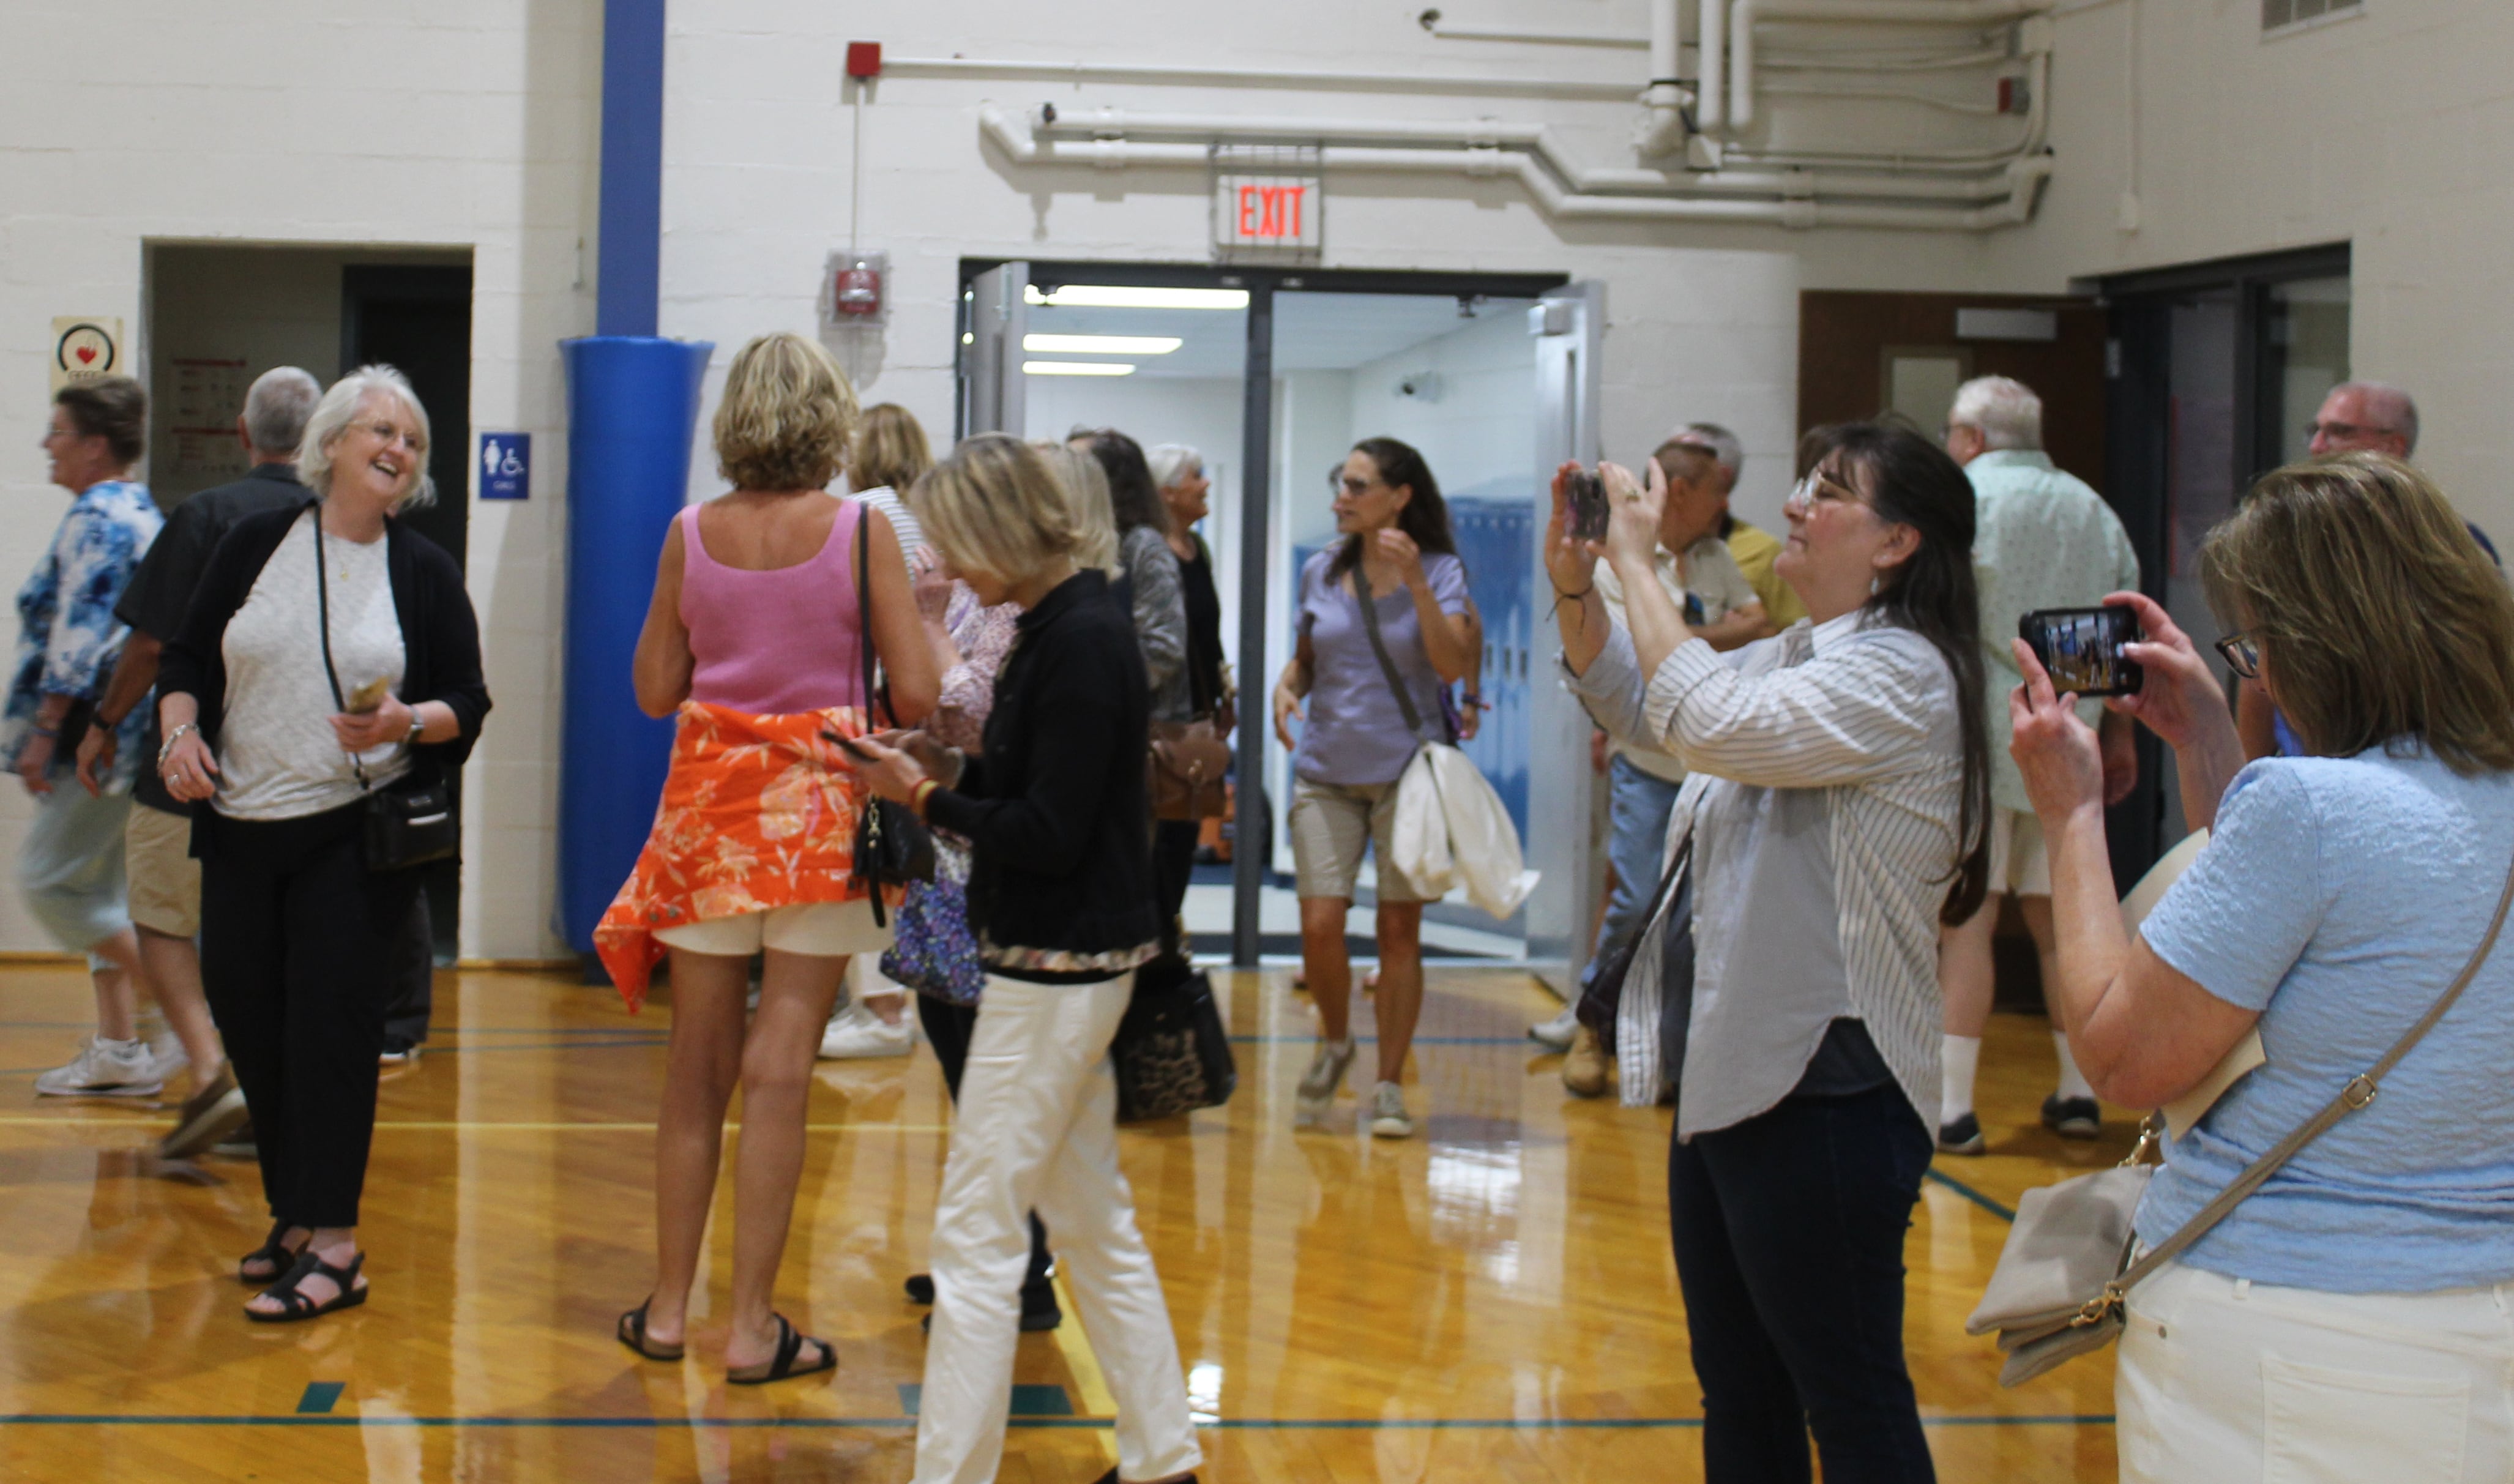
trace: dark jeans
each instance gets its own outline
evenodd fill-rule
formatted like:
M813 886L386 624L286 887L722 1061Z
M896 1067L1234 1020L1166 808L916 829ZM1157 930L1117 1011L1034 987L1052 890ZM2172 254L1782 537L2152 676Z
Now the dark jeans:
M1827 1484L1935 1479L1903 1352L1904 1240L1932 1146L1931 1136L1897 1086L1891 1084L1844 1097L1790 1097L1765 1114L1670 1146L1669 1188L1675 1253L1705 1412L1703 1446L1708 1484L1795 1484L1811 1479L1807 1438L1811 1431Z
M1155 823L1152 857L1156 904L1160 919L1161 943L1165 953L1183 954L1186 950L1177 934L1178 919L1191 879L1200 828L1197 821L1159 821Z
M370 874L362 862L359 835L353 829L292 860L262 859L243 851L204 862L201 953L206 991L252 1118L266 1199L273 1219L316 1228L356 1225L375 1118L385 1006L393 991L397 949L421 880L417 870ZM254 830L230 822L219 825L223 835L250 840Z
M426 894L424 889L415 895L413 905L394 948L392 995L385 1011L384 1040L386 1050L404 1051L426 1041L432 1011L432 988L434 944L431 915Z
M944 1071L949 1089L955 1103L980 1007L954 1005L921 993L914 995L919 1021ZM1051 1276L1052 1263L1042 1223L1034 1211L1030 1217L1032 1242L1029 1267L1023 1280L1026 1289L1047 1282Z

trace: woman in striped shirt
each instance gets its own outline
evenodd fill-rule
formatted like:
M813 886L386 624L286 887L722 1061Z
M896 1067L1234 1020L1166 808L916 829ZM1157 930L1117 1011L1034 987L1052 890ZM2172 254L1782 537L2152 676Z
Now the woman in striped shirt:
M1902 1242L1933 1143L1924 1110L1938 1106L1938 926L1969 916L1984 893L1987 757L1971 551L1975 501L1964 473L1940 448L1904 427L1848 423L1814 434L1812 466L1784 506L1791 533L1775 567L1810 612L1779 636L1723 655L1696 637L1648 573L1664 481L1653 466L1646 490L1614 465L1602 469L1614 512L1604 546L1566 537L1560 477L1547 551L1570 683L1607 732L1679 756L1691 773L1671 817L1670 857L1690 841L1692 870L1639 943L1618 1026L1626 1087L1655 1089L1665 1068L1680 1093L1669 1175L1674 1243L1704 1407L1708 1480L1805 1480L1810 1430L1828 1478L1924 1480L1934 1477L1902 1350ZM1590 580L1601 553L1623 575L1629 626L1612 619ZM1676 1008L1659 1046L1662 996Z

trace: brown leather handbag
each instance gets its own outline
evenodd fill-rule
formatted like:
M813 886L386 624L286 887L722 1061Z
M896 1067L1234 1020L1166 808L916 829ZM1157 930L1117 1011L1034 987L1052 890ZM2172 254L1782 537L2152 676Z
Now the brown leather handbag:
M1226 776L1233 760L1230 747L1209 717L1184 722L1152 723L1148 775L1154 817L1160 821L1185 822L1220 817L1226 813Z

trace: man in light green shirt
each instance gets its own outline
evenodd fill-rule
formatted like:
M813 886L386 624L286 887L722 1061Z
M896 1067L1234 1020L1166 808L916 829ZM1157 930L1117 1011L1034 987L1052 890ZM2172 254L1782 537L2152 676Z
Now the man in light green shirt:
M1953 1153L1980 1153L1985 1145L1971 1101L1980 1044L1994 995L1992 940L2000 895L2015 894L2041 961L2047 1003L2056 984L2049 867L2042 833L2009 749L2011 728L2007 697L2022 680L2010 645L2022 615L2039 609L2098 607L2106 593L2139 587L2139 565L2119 518L2089 486L2054 465L2042 447L2042 403L2033 391L2010 379L1992 377L1967 381L1957 392L1948 426L1948 448L1975 485L1977 515L1973 559L1980 610L1992 790L1989 890L1982 909L1965 925L1942 929L1940 982L1945 1004L1939 1147ZM2098 1104L2071 1056L2055 1012L2052 1034L2059 1066L2058 1089L2043 1103L2043 1123L2067 1138L2094 1138L2100 1128ZM2102 739L2107 803L2119 803L2135 783L2136 763L2129 718L2104 710L2098 701L2081 701L2080 714Z

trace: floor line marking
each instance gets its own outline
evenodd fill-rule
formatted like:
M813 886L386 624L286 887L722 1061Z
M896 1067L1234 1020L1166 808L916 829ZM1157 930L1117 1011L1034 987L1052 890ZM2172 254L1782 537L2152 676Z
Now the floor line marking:
M345 1387L345 1384L338 1382L313 1382L307 1384L296 1409L298 1415L327 1415L332 1413Z
M913 1417L470 1417L363 1416L355 1414L223 1415L0 1414L0 1425L328 1426L636 1429L694 1428L901 1429L917 1425ZM1196 1427L1220 1430L1337 1430L1354 1431L1697 1429L1704 1424L1701 1418L1572 1419L1228 1419L1196 1421ZM2113 1426L2116 1418L2107 1414L2029 1414L1922 1417L1923 1426ZM1109 1429L1115 1417L1015 1417L1008 1419L1010 1428Z
M504 1131L544 1132L653 1132L657 1126L654 1122L577 1121L516 1122L467 1120L377 1120L376 1130L477 1132ZM139 1107L128 1117L10 1115L0 1116L0 1127L49 1127L157 1128L172 1107ZM803 1126L806 1133L856 1133L949 1134L950 1125L858 1122L854 1123L811 1123ZM732 1120L723 1126L730 1132L741 1130L741 1122Z
M1942 1173L1933 1167L1925 1172L1926 1178L1948 1188L1960 1196L2006 1222L2012 1223L2016 1218L2016 1212L1967 1184Z

